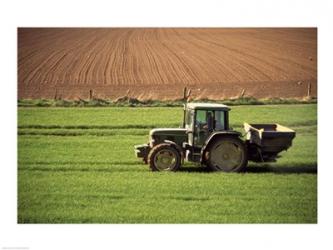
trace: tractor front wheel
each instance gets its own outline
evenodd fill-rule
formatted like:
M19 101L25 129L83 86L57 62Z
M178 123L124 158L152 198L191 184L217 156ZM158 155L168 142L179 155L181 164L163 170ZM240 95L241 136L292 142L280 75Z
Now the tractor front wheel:
M169 144L165 143L162 143L152 148L148 156L148 163L151 170L156 171L175 171L179 169L181 164L181 158L180 154L174 147Z

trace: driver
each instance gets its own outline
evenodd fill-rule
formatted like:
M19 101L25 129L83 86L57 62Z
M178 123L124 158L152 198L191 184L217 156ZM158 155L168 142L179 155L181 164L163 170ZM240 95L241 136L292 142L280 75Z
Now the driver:
M203 124L202 128L208 130L208 129L212 130L213 126L213 119L212 119L213 117L211 112L208 112L207 115L206 120L206 122L207 123Z

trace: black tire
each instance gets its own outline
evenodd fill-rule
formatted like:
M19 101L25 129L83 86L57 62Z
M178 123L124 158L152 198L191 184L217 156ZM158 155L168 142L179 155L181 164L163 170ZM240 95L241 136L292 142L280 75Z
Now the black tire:
M152 171L176 171L180 168L181 164L181 158L180 154L177 149L174 148L174 147L167 143L163 143L155 146L150 150L148 157L148 162L149 166Z
M209 168L214 171L235 172L240 172L244 171L246 167L248 162L247 153L247 149L243 141L236 137L228 136L219 137L214 140L208 148L205 154L207 157L206 163Z

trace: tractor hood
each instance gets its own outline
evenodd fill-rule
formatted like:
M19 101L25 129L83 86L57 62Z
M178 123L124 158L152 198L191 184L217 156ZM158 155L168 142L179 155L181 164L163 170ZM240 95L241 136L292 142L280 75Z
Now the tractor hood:
M184 128L158 128L156 129L152 129L150 132L150 145L152 146L161 143L163 143L163 141L172 141L182 147L183 142L187 142L187 138L186 129Z
M150 136L157 135L186 135L186 129L184 128L155 128L157 129L152 129L150 132Z

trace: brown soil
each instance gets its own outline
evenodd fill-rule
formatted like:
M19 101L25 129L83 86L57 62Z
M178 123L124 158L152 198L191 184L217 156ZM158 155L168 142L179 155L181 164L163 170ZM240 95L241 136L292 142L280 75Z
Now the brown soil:
M88 99L91 91L95 98L114 99L123 96L128 96L140 99L176 99L181 98L184 86L192 88L192 98L204 98L217 99L250 96L261 98L279 97L284 98L302 98L307 96L310 85L310 96L317 97L317 28L242 29L150 28L18 28L18 99L52 98L73 99Z

